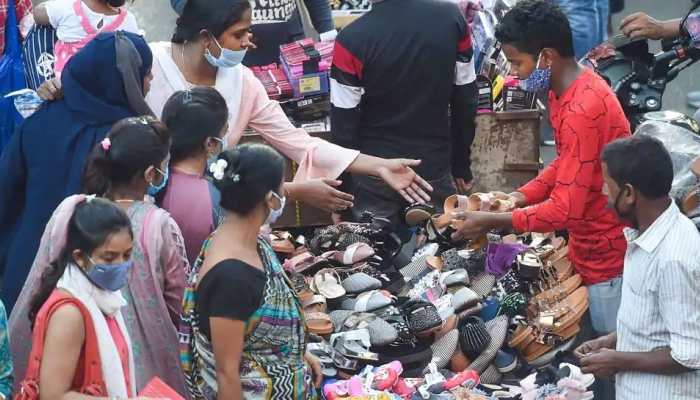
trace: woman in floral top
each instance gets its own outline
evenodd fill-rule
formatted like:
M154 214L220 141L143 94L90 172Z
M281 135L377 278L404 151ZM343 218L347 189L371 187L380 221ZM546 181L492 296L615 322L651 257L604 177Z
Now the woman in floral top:
M4 304L0 300L0 400L10 399L13 381L13 365L10 350L9 338L7 326L7 318Z

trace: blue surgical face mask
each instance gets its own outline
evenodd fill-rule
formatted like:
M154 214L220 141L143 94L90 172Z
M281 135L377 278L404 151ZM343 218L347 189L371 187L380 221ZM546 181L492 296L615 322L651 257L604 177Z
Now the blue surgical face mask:
M154 197L167 186L168 181L169 177L169 166L166 166L165 171L163 171L159 168L156 168L156 171L161 174L162 178L161 182L155 186L151 181L147 190L147 194Z
M267 219L263 225L271 225L275 223L279 218L283 214L286 203L286 197L282 197L273 191L271 192L280 202L280 207L277 209L270 209Z
M520 81L520 88L526 91L535 93L549 90L550 86L551 72L551 67L541 68L539 67L542 56L542 52L540 52L535 69L528 78Z
M128 277L128 273L133 263L131 260L129 260L119 264L97 264L89 256L88 259L93 265L91 269L86 272L88 279L96 286L103 290L114 292L121 290L127 283Z
M236 50L230 50L221 46L216 38L212 36L214 41L220 50L220 55L218 58L213 56L209 49L206 49L204 55L207 61L213 66L219 68L232 68L242 63L248 49Z

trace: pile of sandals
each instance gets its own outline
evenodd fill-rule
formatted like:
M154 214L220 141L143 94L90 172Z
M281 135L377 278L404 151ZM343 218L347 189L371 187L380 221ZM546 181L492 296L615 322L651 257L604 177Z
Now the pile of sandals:
M499 388L505 377L516 383L527 375L540 360L549 358L575 339L588 306L587 290L568 259L566 240L551 234L501 235L494 233L475 240L454 243L450 237L459 222L450 218L453 212L463 210L483 210L491 212L506 212L513 209L515 202L506 195L475 194L470 196L451 196L444 204L445 214L438 214L425 205L410 206L405 213L405 221L416 230L416 249L410 262L397 265L397 255L404 245L388 221L366 214L360 223L344 223L316 229L308 238L283 232L272 232L270 239L275 250L284 261L283 265L300 300L311 339L308 349L320 359L325 377L346 382L370 370L398 361L407 384L402 384L400 398L410 398L425 386L430 367L446 377L467 372L478 375L481 387Z

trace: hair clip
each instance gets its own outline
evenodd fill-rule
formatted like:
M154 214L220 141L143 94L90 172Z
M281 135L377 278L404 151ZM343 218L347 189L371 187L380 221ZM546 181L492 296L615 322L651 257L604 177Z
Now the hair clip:
M149 124L149 121L147 117L146 116L142 116L138 118L140 119L139 120L142 124L147 125Z
M192 101L192 93L191 89L186 89L184 95L183 99L183 103L186 104Z
M110 138L105 138L101 141L101 145L102 149L106 152L108 152L111 147L111 142Z
M240 174L234 174L231 179L232 179L232 181L236 183L240 182L241 176L240 178Z
M86 203L90 203L97 197L96 194L92 194L90 195L86 195L85 200Z

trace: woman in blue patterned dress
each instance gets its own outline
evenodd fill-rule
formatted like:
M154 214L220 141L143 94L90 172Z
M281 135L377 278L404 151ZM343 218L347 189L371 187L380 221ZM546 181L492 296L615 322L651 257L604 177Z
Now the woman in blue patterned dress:
M190 392L194 399L270 399L301 400L317 398L315 388L322 378L318 361L306 352L306 329L300 304L269 244L259 237L261 226L274 222L283 211L285 200L283 190L284 160L276 151L266 145L244 144L235 149L223 152L210 167L214 182L221 193L221 205L226 214L224 221L206 243L191 272L183 303L183 320L181 326L182 360Z

